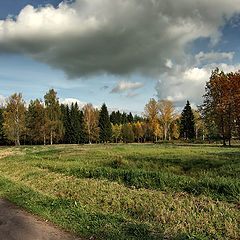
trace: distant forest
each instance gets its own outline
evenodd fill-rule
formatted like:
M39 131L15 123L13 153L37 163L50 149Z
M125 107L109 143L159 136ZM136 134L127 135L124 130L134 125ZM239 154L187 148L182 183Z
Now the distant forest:
M62 144L107 143L111 142L115 143L148 142L158 142L175 140L180 139L184 141L203 141L222 140L224 145L228 142L230 146L232 138L238 138L240 134L240 72L226 74L217 68L213 71L209 81L206 84L203 104L193 111L188 100L181 114L177 114L173 102L166 100L156 100L152 98L145 106L143 116L133 116L131 112L127 113L118 111L113 111L109 113L105 102L100 109L94 108L92 104L87 104L81 109L76 102L70 105L59 104L59 100L54 89L49 90L44 96L44 102L38 99L30 101L30 105L26 106L21 94L14 93L12 96L8 98L6 106L0 107L0 141L1 145L40 144Z

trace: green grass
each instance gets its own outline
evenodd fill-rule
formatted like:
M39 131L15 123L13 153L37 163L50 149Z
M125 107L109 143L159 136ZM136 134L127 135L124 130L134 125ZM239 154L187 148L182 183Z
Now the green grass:
M20 147L0 149L0 194L33 213L41 216L83 237L97 239L240 239L240 148L205 147L197 146L156 145L149 144L143 145L132 144L128 145L86 145L82 146L72 145Z

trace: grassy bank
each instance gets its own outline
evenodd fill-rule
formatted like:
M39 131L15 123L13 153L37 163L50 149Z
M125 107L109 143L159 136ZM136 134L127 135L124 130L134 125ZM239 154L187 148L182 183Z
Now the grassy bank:
M0 149L0 194L30 211L54 222L86 238L101 239L240 239L240 211L239 207L240 195L240 148L202 147L151 145L134 145L95 145L77 146L71 145L22 147Z

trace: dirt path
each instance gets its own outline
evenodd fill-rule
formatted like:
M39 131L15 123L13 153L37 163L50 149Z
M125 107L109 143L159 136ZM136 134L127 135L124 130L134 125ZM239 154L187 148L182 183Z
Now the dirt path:
M38 217L32 215L24 211L18 207L0 197L0 240L81 240L81 239L71 234L66 232L50 223L44 221Z

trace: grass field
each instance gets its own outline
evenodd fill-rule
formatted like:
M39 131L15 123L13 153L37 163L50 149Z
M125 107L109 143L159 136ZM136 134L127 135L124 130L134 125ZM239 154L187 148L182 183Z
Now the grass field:
M141 144L131 144L127 145L67 145L12 147L0 149L0 195L8 199L32 213L39 215L87 239L227 239L240 240L240 148L226 148L214 146L189 146Z

